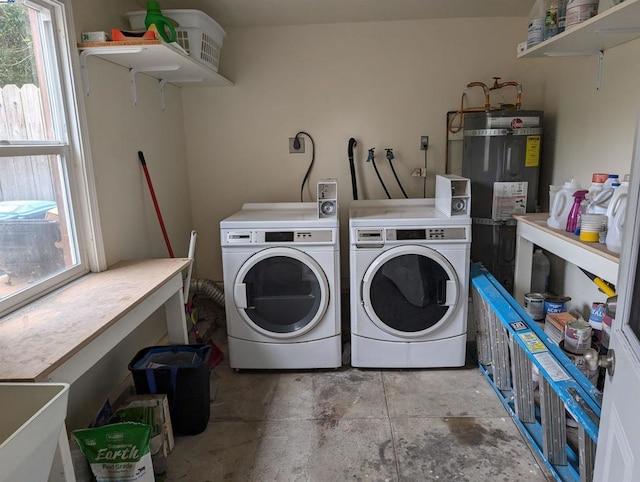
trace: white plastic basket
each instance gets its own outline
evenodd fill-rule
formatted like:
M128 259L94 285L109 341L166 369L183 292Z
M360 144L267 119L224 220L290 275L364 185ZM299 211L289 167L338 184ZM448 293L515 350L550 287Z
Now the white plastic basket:
M222 27L210 17L199 10L187 9L163 9L162 14L166 17L176 21L180 25L176 29L176 42L188 52L190 56L204 63L217 72L219 63L219 58L224 38L226 34ZM146 11L134 11L125 14L133 30L145 29L145 23Z

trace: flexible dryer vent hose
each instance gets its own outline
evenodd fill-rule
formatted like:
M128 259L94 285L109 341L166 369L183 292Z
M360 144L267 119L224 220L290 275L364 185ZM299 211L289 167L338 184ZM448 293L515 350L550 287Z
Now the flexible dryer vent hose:
M221 307L225 306L224 294L224 290L217 284L213 281L209 279L192 279L190 283L190 290L194 293L202 293L206 295Z

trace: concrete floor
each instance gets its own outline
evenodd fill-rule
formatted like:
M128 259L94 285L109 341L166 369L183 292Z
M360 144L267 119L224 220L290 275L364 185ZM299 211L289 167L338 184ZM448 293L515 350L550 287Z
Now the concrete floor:
M307 371L233 371L226 358L212 373L211 416L207 429L200 435L177 437L175 448L168 460L168 481L376 481L545 481L550 479L540 467L517 428L475 363L470 359L465 367L458 369L393 370L357 369L347 366L337 370ZM214 331L214 342L226 353L226 336L222 327Z

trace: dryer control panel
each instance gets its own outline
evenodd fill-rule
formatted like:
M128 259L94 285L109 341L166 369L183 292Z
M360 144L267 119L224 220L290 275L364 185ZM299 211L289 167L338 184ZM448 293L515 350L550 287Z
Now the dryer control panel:
M309 229L275 230L264 229L262 230L222 230L221 235L222 246L241 246L261 244L264 245L294 245L298 244L317 245L337 244L337 229Z

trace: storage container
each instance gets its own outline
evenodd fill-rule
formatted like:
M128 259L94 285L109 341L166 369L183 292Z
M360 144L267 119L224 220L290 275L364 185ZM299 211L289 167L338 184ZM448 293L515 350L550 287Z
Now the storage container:
M226 33L219 24L206 14L198 10L188 9L162 9L162 15L178 23L176 29L176 42L188 52L190 56L205 64L217 72L220 53ZM133 11L125 14L133 30L145 29L145 23L146 11Z
M534 252L532 263L531 286L532 292L541 293L548 291L549 286L550 262L546 255L543 252L541 248L536 248ZM533 318L534 320L543 319L543 315L538 318Z
M598 0L569 0L566 11L566 30L567 30L583 22L588 20L597 14L598 6Z
M571 180L564 183L561 189L560 189L555 193L552 205L550 207L550 216L547 220L548 226L555 229L565 229L567 221L573 202L573 193L578 190L581 189L579 183L572 178Z
M0 422L0 481L4 482L48 480L60 436L66 437L64 430L64 422L67 411L69 384L60 383L0 383L0 411L2 418Z
M196 345L173 345L149 347L143 349L138 352L129 364L129 369L132 373L137 394L167 394L171 419L174 433L185 435L192 435L204 431L209 420L210 412L210 402L209 359L211 355L211 345L205 344Z

